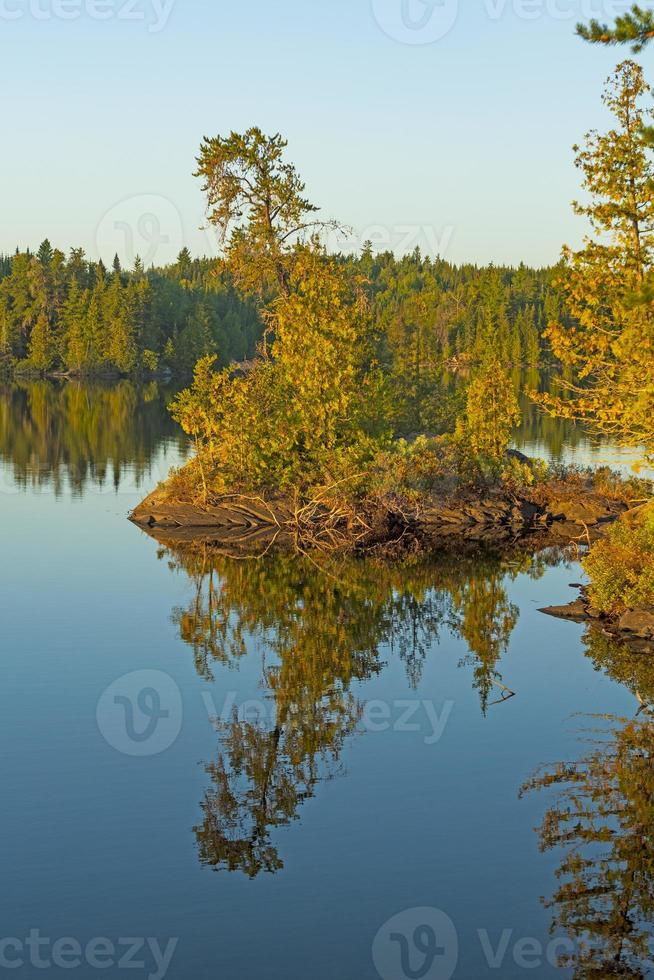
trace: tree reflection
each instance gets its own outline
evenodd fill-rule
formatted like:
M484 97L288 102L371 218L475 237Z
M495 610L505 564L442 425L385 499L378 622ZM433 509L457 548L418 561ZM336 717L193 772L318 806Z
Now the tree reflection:
M465 662L472 666L474 675L474 686L479 694L482 710L486 714L493 685L501 685L501 676L497 670L497 665L501 657L508 649L510 638L519 618L519 611L516 605L510 603L503 582L502 570L483 568L474 572L467 580L452 587L452 602L456 617L454 621L455 627L468 644L470 653Z
M148 472L153 457L163 440L176 438L181 449L185 443L166 408L167 394L155 382L139 385L126 381L90 384L39 380L0 386L0 434L1 458L11 465L14 480L18 486L42 486L51 484L58 496L68 487L76 494L81 494L88 485L103 486L109 479L117 490L127 466L132 471L138 484Z
M522 790L555 790L555 800L546 813L539 831L541 850L562 849L563 855L557 874L559 884L548 906L554 910L552 930L565 929L571 941L570 952L561 958L561 966L571 968L579 980L610 977L646 978L654 971L654 722L654 662L651 657L633 653L626 645L610 639L594 628L585 637L587 650L596 667L632 690L640 706L633 720L610 716L594 720L589 751L577 762L559 764L542 771Z
M301 804L313 796L318 783L334 776L338 769L340 754L346 737L353 734L360 716L360 709L353 695L344 689L339 679L335 679L332 689L322 698L307 705L275 702L275 709L280 712L270 721L251 722L234 715L232 721L218 725L221 745L217 760L205 768L212 781L202 803L203 823L195 829L201 863L233 871L239 870L254 878L261 871L274 872L284 867L278 851L271 841L271 831L293 821Z
M203 821L196 831L201 861L218 869L240 870L251 876L283 867L271 833L295 820L302 803L313 796L319 783L339 773L343 746L358 729L363 710L358 691L361 684L383 670L387 656L397 655L404 665L411 688L419 686L426 657L445 631L465 640L483 710L488 704L490 690L500 679L498 665L519 615L507 596L507 582L524 570L539 576L548 558L518 557L442 556L438 563L418 562L396 566L352 559L332 560L322 568L313 558L275 551L260 560L236 560L211 546L169 542L160 553L176 569L188 575L194 583L190 603L172 614L183 641L192 648L198 674L210 681L217 667L236 665L249 649L262 652L261 683L267 708L256 719L234 716L217 724L220 746L216 760L206 767L211 783L202 803Z

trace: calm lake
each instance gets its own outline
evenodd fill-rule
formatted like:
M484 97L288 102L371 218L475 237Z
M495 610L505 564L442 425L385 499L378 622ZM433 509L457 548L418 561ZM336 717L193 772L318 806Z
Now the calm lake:
M307 559L272 554L258 561L238 561L210 550L163 546L127 522L127 513L185 456L186 444L166 413L170 393L160 387L55 385L46 382L0 388L0 596L4 671L0 687L1 863L3 873L0 966L20 978L53 974L153 977L175 980L375 980L478 980L483 977L651 975L652 854L640 855L652 785L639 769L654 745L642 703L654 701L654 668L578 625L547 619L537 609L573 599L581 568L557 554L443 557L398 569L348 561L326 571ZM532 414L516 444L549 457L628 464L628 458ZM615 949L606 936L625 933L619 956L632 972L614 972ZM577 793L568 798L556 772L572 777ZM521 793L543 765L549 778Z

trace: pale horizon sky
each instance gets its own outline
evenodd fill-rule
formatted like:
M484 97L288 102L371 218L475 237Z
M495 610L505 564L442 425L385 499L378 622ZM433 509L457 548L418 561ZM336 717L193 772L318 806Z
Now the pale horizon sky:
M128 266L137 252L150 264L171 261L184 245L194 254L216 253L214 235L202 230L204 204L199 181L191 176L201 138L255 125L288 138L288 154L306 181L308 194L328 218L338 218L355 229L349 241L331 243L349 250L370 237L378 247L410 252L415 246L454 262L547 265L558 260L563 243L579 244L585 228L569 206L580 190L571 147L590 128L608 124L601 100L603 80L630 50L591 47L574 36L575 22L595 16L608 21L631 4L617 0L293 0L224 4L201 0L0 0L0 79L4 93L0 252L36 246L45 237L65 251L77 244L109 264L116 250ZM649 70L650 53L636 57Z

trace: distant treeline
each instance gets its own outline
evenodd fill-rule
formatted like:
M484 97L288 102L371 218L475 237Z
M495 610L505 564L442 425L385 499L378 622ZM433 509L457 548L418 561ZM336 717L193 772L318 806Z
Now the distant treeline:
M216 352L222 365L252 357L263 334L258 297L245 297L236 290L226 266L212 258L193 259L185 248L173 265L145 270L138 259L133 270L123 270L117 257L110 270L101 262L88 261L81 249L73 249L67 257L45 241L36 253L22 252L0 258L0 370L42 374L57 372L85 375L154 373L160 371L187 376L201 356ZM483 347L491 343L506 365L536 366L546 357L539 338L548 322L565 319L561 298L555 286L557 269L456 266L440 259L423 258L418 251L400 259L388 252L376 255L366 246L360 256L340 259L361 282L370 298L377 327L379 365L391 378L408 415L415 414L415 405L430 399L441 373L474 361Z
M216 351L225 364L251 356L260 337L261 326L255 303L238 296L227 274L211 259L193 259L185 248L174 265L146 271L138 259L132 271L123 270L117 257L109 271L102 262L87 261L82 249L72 249L68 257L45 241L35 255L28 252L0 257L0 363L17 372L45 374L58 371L79 375L155 373L166 370L174 374L189 375L198 359Z
M472 265L456 266L441 259L422 258L418 250L398 260L390 252L374 256L368 246L358 259L343 258L368 285L379 339L379 360L390 381L390 393L397 430L412 432L436 431L452 421L446 417L458 410L446 397L448 391L461 390L461 385L452 384L453 376L466 375L469 369L483 360L485 350L492 349L506 369L546 367L551 357L541 338L547 323L568 321L563 300L556 284L561 269L557 267L534 270L522 265L517 268L491 266L482 268Z

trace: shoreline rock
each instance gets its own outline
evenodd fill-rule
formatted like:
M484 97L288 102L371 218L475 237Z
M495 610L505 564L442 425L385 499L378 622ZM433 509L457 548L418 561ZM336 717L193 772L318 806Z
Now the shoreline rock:
M620 616L608 616L593 607L584 586L575 586L581 589L580 597L567 605L547 607L539 610L543 614L564 620L587 624L596 629L601 629L606 636L625 642L635 653L654 652L654 607L650 606L628 610Z
M428 548L451 548L461 542L497 544L534 537L546 537L551 544L569 545L575 542L588 544L602 536L607 527L628 510L628 504L591 491L576 491L564 497L565 486L554 484L538 500L501 491L487 491L477 497L469 492L445 499L428 497L409 508L396 501L385 501L372 516L366 516L371 533L357 542L356 550L364 551L410 538ZM241 494L226 495L206 504L173 499L164 484L143 500L128 517L131 521L155 537L158 530L182 540L236 540L240 533L245 540L255 534L259 540L267 534L272 538L292 539L297 529L297 518L291 501L282 497L265 499L261 496ZM316 526L323 515L318 506L315 512ZM348 529L343 527L345 541Z

